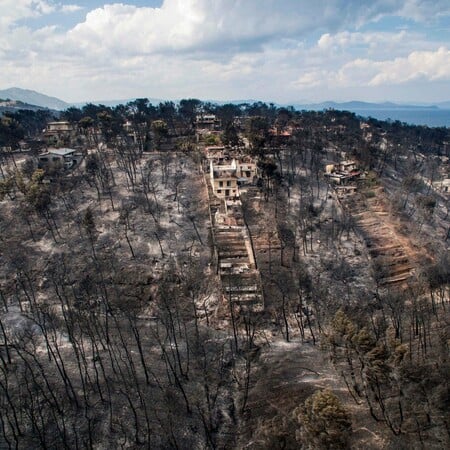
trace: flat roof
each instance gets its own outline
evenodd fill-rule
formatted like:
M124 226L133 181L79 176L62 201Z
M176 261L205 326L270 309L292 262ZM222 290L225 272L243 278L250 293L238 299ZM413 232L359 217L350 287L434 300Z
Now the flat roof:
M48 152L50 154L56 154L61 156L65 156L67 155L75 152L75 149L67 148L60 148L58 149L49 149Z

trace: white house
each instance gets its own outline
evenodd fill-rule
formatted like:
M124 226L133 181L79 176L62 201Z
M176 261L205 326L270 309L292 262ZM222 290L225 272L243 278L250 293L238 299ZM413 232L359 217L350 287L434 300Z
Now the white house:
M57 149L50 149L46 152L39 155L38 158L39 167L46 168L58 168L58 167L66 169L72 168L80 162L82 158L82 154L73 149L67 148L61 148Z

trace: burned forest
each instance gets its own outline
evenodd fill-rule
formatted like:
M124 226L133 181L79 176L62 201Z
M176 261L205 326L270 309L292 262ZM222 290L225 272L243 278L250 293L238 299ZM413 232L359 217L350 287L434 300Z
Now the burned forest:
M301 111L262 103L218 105L191 99L154 105L144 98L114 107L89 104L80 108L72 107L55 116L41 111L4 112L0 125L0 449L360 449L444 449L450 447L449 325L450 321L450 129L414 126L396 121L380 121L337 110Z

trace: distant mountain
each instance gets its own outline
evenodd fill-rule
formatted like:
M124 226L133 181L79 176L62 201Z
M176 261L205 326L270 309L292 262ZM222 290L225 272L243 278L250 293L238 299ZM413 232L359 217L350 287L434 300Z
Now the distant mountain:
M63 110L71 106L70 104L63 101L57 98L48 96L35 91L14 87L4 90L0 90L0 99L6 100L7 99L19 101L23 102L24 104L33 105L40 107L52 109L57 110Z
M360 111L377 111L400 110L404 111L409 110L420 110L424 111L443 110L450 110L450 101L439 102L434 105L420 104L401 104L389 102L377 103L358 101L339 102L329 101L318 103L309 103L306 101L300 101L282 104L277 102L263 101L267 104L273 103L276 107L291 106L298 110L314 110L318 111L326 109L347 110L358 113ZM22 102L22 105L9 105L8 108L19 109L31 109L48 108L54 110L64 110L72 106L81 107L89 103L113 107L121 104L125 104L140 98L145 98L145 96L126 99L114 100L90 101L74 103L68 103L55 97L51 97L35 91L14 87L0 91L0 102L7 99ZM225 100L215 100L209 99L203 101L219 105L230 104L253 104L258 102L258 100L252 99ZM148 98L149 102L155 106L169 100L157 98ZM171 100L176 104L180 100Z
M268 105L272 103L277 107L283 107L292 106L298 110L317 110L330 109L356 111L363 110L421 110L428 111L444 109L450 109L450 101L437 103L433 105L427 104L402 104L390 102L376 103L357 101L340 102L328 101L320 103L282 103L271 101L264 101L252 99L222 100L207 99L201 101L205 103L210 103L218 105L232 104L236 105L243 104L254 104L260 102L266 103ZM74 106L81 107L88 103L99 105L100 104L112 107L130 102L137 99L137 97L128 99L116 100L92 101L74 104ZM181 99L172 100L152 98L148 98L149 102L154 105L168 101L173 101L176 105ZM140 98L146 98L143 96Z
M295 104L294 107L298 109L313 110L331 109L355 111L364 110L364 111L371 110L422 110L435 110L439 107L435 105L422 105L400 104L390 102L376 103L357 101L341 102L341 103L330 101L312 104Z
M437 103L437 106L441 109L450 109L450 101L444 101L446 102L441 102Z
M240 105L241 104L247 104L251 105L255 103L257 103L261 100L247 99L239 99L237 100L205 100L205 102L207 102L218 105L222 106L226 104ZM275 102L265 101L260 101L267 104L273 103Z

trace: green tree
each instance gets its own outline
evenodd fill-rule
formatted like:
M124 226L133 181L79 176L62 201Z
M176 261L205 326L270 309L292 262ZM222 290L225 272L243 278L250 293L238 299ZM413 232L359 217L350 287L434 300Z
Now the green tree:
M156 120L151 123L151 129L154 135L154 139L156 146L156 150L159 150L162 140L168 136L168 128L167 123L163 120Z
M264 148L266 144L269 134L269 123L266 117L256 116L250 118L248 129L248 138L250 142L251 147L254 154L262 154Z
M240 139L237 131L235 126L230 121L225 127L224 131L222 135L222 140L225 145L228 145L232 147L237 146L240 144Z
M217 135L209 134L211 135L207 135L204 139L205 144L211 146L220 145L220 139Z
M316 450L323 449L343 449L348 448L348 440L351 434L352 425L348 414L340 401L330 389L317 391L308 398L300 409L296 411L297 418L301 424L300 441L307 448Z
M0 201L2 201L5 197L6 196L10 196L10 198L13 198L12 193L14 186L14 177L12 176L8 176L8 177L1 179L0 180Z
M23 127L21 125L13 116L5 114L0 120L0 146L10 147L13 149L17 148L19 142L25 135Z
M36 164L35 159L31 158L27 158L22 165L21 170L22 174L23 173L30 181L36 169Z
M181 99L178 108L178 112L182 119L188 123L191 128L195 121L196 116L201 107L202 103L199 99Z

